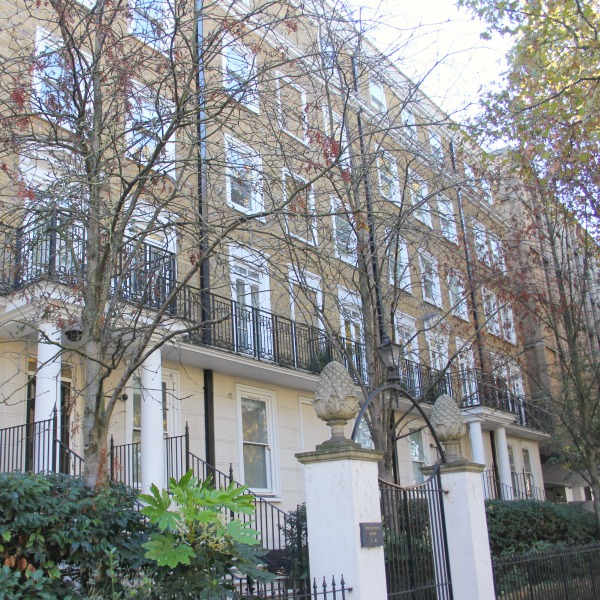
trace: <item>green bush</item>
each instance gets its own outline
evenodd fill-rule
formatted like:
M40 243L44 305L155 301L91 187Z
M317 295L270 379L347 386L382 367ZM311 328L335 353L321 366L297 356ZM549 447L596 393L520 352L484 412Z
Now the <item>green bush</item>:
M228 514L254 514L253 498L245 492L246 488L231 484L225 489L214 489L210 481L199 482L190 471L178 481L171 479L168 492L153 485L150 494L144 494L139 497L146 505L142 511L158 528L144 545L146 558L153 562L151 573L154 583L150 598L219 598L234 586L231 577L234 567L239 577L249 577L255 580L265 581L271 578L270 574L261 569L262 552L256 548L259 544L258 531L251 528L251 523L224 518Z
M0 598L60 598L80 597L83 591L93 588L101 593L105 587L115 591L115 583L135 571L145 563L141 546L146 538L146 526L136 506L137 493L121 484L113 484L97 489L87 487L81 479L59 474L31 474L11 473L0 475L0 552L3 568L0 574ZM110 554L118 556L118 560L109 560Z
M594 515L576 506L567 504L559 505L546 502L493 500L486 502L486 511L492 557L496 558L545 549L560 544L580 545L598 542L596 526Z

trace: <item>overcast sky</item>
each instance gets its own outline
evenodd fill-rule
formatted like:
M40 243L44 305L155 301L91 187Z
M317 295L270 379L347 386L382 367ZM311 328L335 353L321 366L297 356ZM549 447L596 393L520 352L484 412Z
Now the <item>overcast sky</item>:
M441 60L439 64L424 81L423 90L446 111L454 114L457 121L464 117L464 106L476 104L481 89L492 85L500 79L501 74L505 69L504 55L508 46L504 39L495 39L490 42L479 39L483 28L481 22L466 11L456 9L453 0L383 0L377 9L383 30L377 35L377 42L385 52L385 44L397 44L399 39L411 40L403 49L399 66L408 76L417 77ZM364 19L371 19L377 0L351 0L355 6L363 6ZM468 112L473 115L474 109L472 105Z

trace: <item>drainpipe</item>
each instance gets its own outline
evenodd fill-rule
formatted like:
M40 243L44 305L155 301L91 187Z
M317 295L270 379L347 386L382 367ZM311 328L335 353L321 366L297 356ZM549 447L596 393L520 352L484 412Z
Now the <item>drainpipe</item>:
M198 0L196 6L196 44L195 48L196 73L197 123L196 157L199 231L199 258L201 262L199 275L200 279L201 308L200 319L201 324L207 322L210 314L210 272L208 258L205 257L208 245L206 237L207 231L205 225L208 215L208 208L206 202L206 173L204 167L206 159L206 134L204 102L204 91L205 87L203 57L203 18L202 14L203 0ZM215 449L214 420L214 395L213 370L204 369L204 401L205 457L208 464L214 466L216 462ZM204 341L210 344L210 331L203 328Z
M384 344L389 338L384 328L382 301L379 271L377 260L377 250L375 236L375 225L372 207L372 198L369 179L367 171L364 167L364 158L366 154L365 144L362 125L362 109L359 108L356 115L361 158L363 165L363 183L365 191L365 198L367 213L367 218L369 241L369 247L375 292L376 313L379 342ZM358 84L357 61L355 56L352 57L353 79L354 91L358 92Z
M456 189L458 205L460 225L463 236L464 244L464 249L469 287L469 294L471 299L472 313L474 323L481 373L483 373L485 362L483 348L483 341L480 326L479 312L478 303L475 291L473 271L473 263L467 231L466 221L462 199L461 189L458 185ZM453 144L451 140L450 145L450 153L452 165L455 175L457 171Z

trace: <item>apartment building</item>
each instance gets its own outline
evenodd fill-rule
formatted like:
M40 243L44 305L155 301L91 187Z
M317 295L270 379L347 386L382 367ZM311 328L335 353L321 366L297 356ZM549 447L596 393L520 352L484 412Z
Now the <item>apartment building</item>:
M470 427L463 454L485 465L488 497L539 497L543 488L538 442L545 439L520 364L524 339L502 284L512 277L503 250L507 223L477 151L461 147L449 118L379 52L351 16L339 8L240 0L202 6L159 0L140 0L127 4L66 0L31 10L30 1L3 7L11 26L0 33L0 44L7 59L0 75L5 130L2 171L4 242L2 247L0 469L57 469L109 475L144 489L192 466L212 464L286 510L303 501L302 467L293 456L327 439L326 426L316 418L311 402L319 372L330 359L345 363L364 397L384 380L375 349L388 337L402 348L399 372L407 393L379 406L387 427L378 426L376 413L369 413L359 440L388 449L384 473L406 486L421 481L420 467L438 460L431 435L407 398L411 395L428 412L440 392L454 396Z

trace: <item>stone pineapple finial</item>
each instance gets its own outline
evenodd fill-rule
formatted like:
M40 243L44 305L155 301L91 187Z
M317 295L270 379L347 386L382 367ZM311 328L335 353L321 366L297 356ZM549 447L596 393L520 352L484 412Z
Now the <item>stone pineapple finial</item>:
M359 405L356 395L356 389L353 381L344 365L336 361L332 361L326 365L319 377L313 403L317 416L331 428L332 435L329 442L340 442L347 441L344 435L344 427L347 422L355 417L359 411Z
M444 445L447 462L460 462L464 460L460 453L460 439L466 434L466 427L460 409L452 397L446 394L443 394L436 400L430 420L440 442Z

